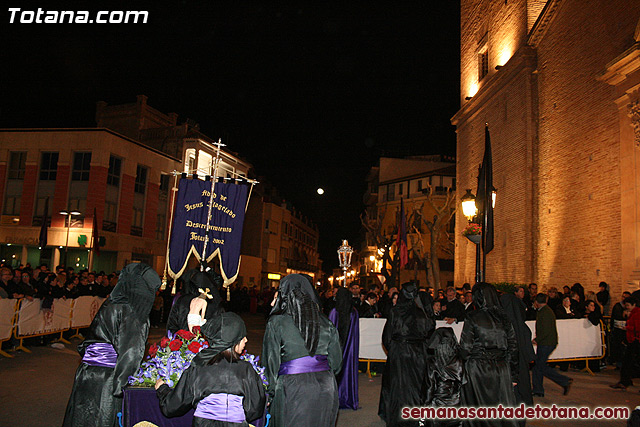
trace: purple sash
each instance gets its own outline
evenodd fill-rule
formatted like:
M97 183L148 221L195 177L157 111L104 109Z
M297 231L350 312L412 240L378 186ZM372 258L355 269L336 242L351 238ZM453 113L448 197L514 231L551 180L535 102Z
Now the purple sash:
M117 356L118 356L112 345L108 343L93 343L86 347L82 362L90 366L94 366L114 368L116 366Z
M305 373L328 371L330 369L326 355L318 355L314 356L306 356L281 363L279 371L279 375L287 375Z
M243 404L243 396L223 393L213 393L198 402L194 415L196 417L219 421L237 423L242 423L246 421Z

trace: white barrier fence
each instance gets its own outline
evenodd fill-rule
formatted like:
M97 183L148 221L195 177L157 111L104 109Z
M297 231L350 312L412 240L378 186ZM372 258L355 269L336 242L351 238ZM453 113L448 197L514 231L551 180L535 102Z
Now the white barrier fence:
M602 331L600 326L595 326L586 319L566 319L556 321L559 344L551 355L550 360L598 358L602 357L603 351ZM365 359L386 360L386 354L382 345L382 332L387 319L373 319L365 318L360 320L360 342L359 359ZM451 327L459 341L464 323L462 322L449 325L444 321L436 321L436 327ZM533 331L531 336L535 338L535 321L526 321L527 326Z
M0 342L6 340L10 338L13 330L15 313L16 309L17 301L12 299L0 299Z
M42 300L38 299L29 300L25 299L16 300L12 299L0 299L0 342L8 340L12 335L21 340L25 338L66 331L67 330L88 327L105 299L91 296L84 296L74 299L54 299L51 308L42 308ZM0 352L3 356L7 356L5 352ZM19 348L24 348L21 342Z

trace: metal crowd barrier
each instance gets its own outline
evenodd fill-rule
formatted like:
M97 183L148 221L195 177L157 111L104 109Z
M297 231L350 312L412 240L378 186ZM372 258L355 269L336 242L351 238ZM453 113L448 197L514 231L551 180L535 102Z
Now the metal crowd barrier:
M72 300L54 299L51 309L42 309L42 300L22 298L15 300L0 299L0 345L13 337L17 342L15 348L9 351L21 350L27 353L32 353L24 344L25 339L48 335L60 334L53 342L71 343L63 335L66 331L75 330L74 334L69 338L83 338L79 331L90 326L93 319L104 299L99 297L83 296ZM14 357L7 352L0 349L0 355L4 357ZM56 313L56 306L60 307Z

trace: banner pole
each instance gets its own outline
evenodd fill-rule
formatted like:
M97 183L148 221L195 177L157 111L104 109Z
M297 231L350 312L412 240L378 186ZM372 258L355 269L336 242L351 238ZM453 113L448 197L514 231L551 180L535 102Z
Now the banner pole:
M218 165L220 158L220 152L221 146L225 146L221 142L220 138L219 140L215 145L217 146L216 157L213 166L213 177L211 185L206 228L205 229L205 237L201 259L200 271L204 271L204 263L206 263L206 252L208 240L209 227L211 215L214 193L215 184L217 179L217 173Z
M177 186L177 171L173 170L174 178L174 184L171 190L171 196L170 217L168 234L167 239L166 255L164 272L162 281L161 290L162 291L166 290L167 280L167 276L169 260L168 255L172 229L173 218L175 203L175 194L178 189ZM174 280L174 286L172 289L172 294L175 294L176 289L175 284L175 278Z

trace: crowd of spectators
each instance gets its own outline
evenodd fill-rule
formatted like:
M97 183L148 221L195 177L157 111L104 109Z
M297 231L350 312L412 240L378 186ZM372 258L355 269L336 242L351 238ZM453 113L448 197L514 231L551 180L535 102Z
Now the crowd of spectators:
M575 283L572 287L564 286L561 293L556 287L549 287L546 291L548 298L548 306L554 313L557 319L568 319L587 318L593 325L598 325L602 319L602 317L608 313L611 299L608 288L607 282L600 282L598 294L592 291L585 293L584 288L580 283ZM517 286L515 294L525 304L526 310L527 320L536 320L536 310L534 306L535 299L538 292L538 287L536 283L532 283L527 286Z
M55 271L51 271L47 265L43 264L33 269L30 264L16 268L12 268L6 265L0 265L0 298L18 299L25 298L31 300L38 298L44 301L48 301L58 298L71 299L86 295L106 298L117 282L117 277L116 273L108 274L101 272L91 272L85 269L77 272L72 268L66 268L62 266L55 267Z
M388 318L392 307L397 303L399 292L398 287L392 287L385 291L378 285L374 284L365 289L357 283L351 283L348 288L352 295L352 304L358 311L360 318ZM418 292L427 292L433 300L433 308L437 320L444 320L451 323L464 321L465 313L474 310L470 285L466 283L462 288L457 289L451 286L444 291L439 289L436 293L432 287L420 287ZM320 299L324 313L328 314L335 306L335 295L340 286L335 286L320 292Z

